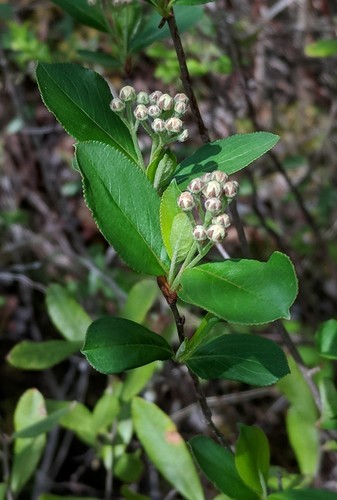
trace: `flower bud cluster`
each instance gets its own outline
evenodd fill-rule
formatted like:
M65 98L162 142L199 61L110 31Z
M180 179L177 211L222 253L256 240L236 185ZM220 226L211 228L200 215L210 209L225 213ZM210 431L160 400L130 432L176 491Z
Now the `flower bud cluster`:
M227 230L230 225L230 219L228 215L225 211L227 205L237 194L239 189L239 185L237 181L228 180L228 175L219 170L203 175L192 180L187 187L186 191L182 192L177 201L179 207L185 212L190 212L193 219L196 224L193 229L193 236L196 241L203 242L208 239L213 242L220 242L227 236ZM195 215L195 206L199 209Z
M149 94L142 91L137 94L135 90L132 86L127 85L120 90L119 95L111 101L110 108L116 113L127 116L127 107L132 106L133 115L137 122L141 122L145 128L149 125L155 134L160 134L163 143L168 144L176 140L180 142L186 141L189 135L186 129L181 118L187 110L188 103L188 99L186 95L182 93L178 93L173 97L158 90Z

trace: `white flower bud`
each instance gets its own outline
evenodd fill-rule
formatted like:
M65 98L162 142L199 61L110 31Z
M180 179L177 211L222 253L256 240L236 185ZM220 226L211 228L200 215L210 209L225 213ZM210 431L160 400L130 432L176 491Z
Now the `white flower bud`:
M87 4L90 6L92 6L96 5L97 0L87 0Z
M230 226L231 222L229 217L228 214L224 213L212 218L212 224L220 224L227 228Z
M221 211L222 207L222 203L220 199L218 198L208 198L205 203L205 206L206 210L215 215L216 215Z
M207 236L211 241L216 242L220 242L225 238L226 234L225 227L220 224L212 224L207 230Z
M205 186L203 190L203 193L206 198L216 198L220 197L222 193L222 189L220 183L216 181L209 181Z
M180 116L181 116L186 112L187 108L186 104L182 101L177 101L174 106L174 110L177 115Z
M185 103L187 105L189 101L188 97L183 93L177 93L174 97L174 101L176 102L180 101Z
M228 175L226 173L219 170L218 170L211 172L211 179L216 181L220 183L220 184L224 184L228 179Z
M161 112L160 108L156 105L151 105L150 107L149 105L148 112L149 116L153 118L156 118L160 116Z
M180 142L185 142L189 137L189 133L188 129L183 129L183 130L177 137L177 141Z
M144 105L149 104L149 97L147 93L142 91L138 93L137 98L137 102L138 104L142 104Z
M212 173L206 172L208 173L203 174L201 178L204 181L202 182L206 183L213 179L211 179Z
M223 187L223 191L224 195L228 198L233 198L237 195L239 187L239 184L235 181L229 181L225 183Z
M201 192L204 187L204 183L201 178L196 178L192 180L187 187L187 190L194 194L197 194Z
M161 133L165 131L165 124L164 120L160 119L161 118L156 118L151 125L153 130L157 133Z
M207 233L205 228L201 225L196 225L194 229L193 230L193 238L197 241L204 241L207 237Z
M125 103L120 99L119 98L115 98L111 101L110 106L111 110L117 113L123 111L125 107Z
M157 104L161 110L166 111L171 110L173 107L174 101L172 97L168 94L164 94L160 96L157 101Z
M146 106L142 104L138 104L140 105L137 105L134 111L134 115L137 120L142 121L146 120L148 116L148 110Z
M153 92L149 95L149 100L151 104L157 104L158 99L162 96L162 92L158 90Z
M124 86L120 91L119 96L122 101L126 102L135 100L136 96L136 92L134 88L131 86Z
M177 201L179 207L184 211L190 211L194 208L195 204L194 198L192 194L190 192L186 191L182 192Z
M171 117L165 121L165 127L167 131L171 133L175 133L175 134L180 132L183 126L183 122L178 118L174 117Z

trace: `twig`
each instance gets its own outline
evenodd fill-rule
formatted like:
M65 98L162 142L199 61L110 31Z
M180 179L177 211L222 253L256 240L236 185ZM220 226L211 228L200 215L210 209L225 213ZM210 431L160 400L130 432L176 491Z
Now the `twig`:
M190 108L197 124L199 133L201 138L204 143L210 142L209 134L201 115L193 89L190 75L187 67L185 51L184 50L179 33L173 9L170 14L170 15L166 20L168 24L171 35L176 53L179 64L181 75L181 79L185 93L189 99Z

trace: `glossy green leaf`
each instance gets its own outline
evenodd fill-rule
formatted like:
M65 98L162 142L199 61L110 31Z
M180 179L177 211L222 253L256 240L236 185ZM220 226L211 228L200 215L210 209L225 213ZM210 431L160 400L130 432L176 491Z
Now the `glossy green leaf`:
M99 5L96 6L89 4L87 0L52 0L52 2L62 8L66 12L74 18L80 23L91 27L104 32L108 32L109 30L107 23L101 9Z
M182 189L194 178L206 172L210 172L214 170L220 170L230 174L237 172L248 165L268 151L278 142L279 136L267 132L256 132L258 133L240 134L206 144L199 149L191 156L182 161L178 166L175 176L176 181Z
M337 390L335 385L333 381L329 378L322 378L319 383L319 388L320 396L322 404L322 414L319 423L320 428L329 430L332 429L337 429Z
M77 401L75 406L71 407L70 411L61 417L59 424L63 427L75 433L83 442L92 446L95 442L95 430L93 424L93 418L91 413L86 406L78 402ZM69 401L63 401L47 400L47 408L49 413L57 411L69 407Z
M212 340L214 338L211 334L213 328L216 324L220 322L220 319L210 313L207 313L202 320L199 326L191 338L189 339L186 338L179 348L176 354L176 358L181 362L184 362L185 358L201 344L205 344L208 340ZM219 334L222 335L223 331Z
M17 368L28 370L43 370L51 367L63 361L76 352L78 352L82 346L83 342L72 342L61 340L52 340L43 342L25 341L16 344L14 347L8 354L7 359L9 363Z
M178 263L183 261L186 257L191 247L194 242L193 233L193 229L190 221L186 213L180 213L176 215L173 221L170 237L170 243L172 250L172 260Z
M19 431L15 432L13 436L15 438L34 438L50 431L56 427L63 416L71 411L72 407L76 406L76 402L72 402L66 407L58 410L52 413L46 417L40 420L34 424L25 427Z
M188 443L195 459L201 469L207 477L216 487L220 491L224 493L230 498L234 499L259 500L257 494L247 487L240 477L236 469L234 455L228 450L224 448L206 436L195 436Z
M270 455L269 444L267 438L262 430L255 426L247 426L243 424L239 424L240 433L236 444L235 459L236 468L240 476L247 486L256 491L259 495L266 494L266 485L269 473Z
M219 263L204 264L185 271L182 276L181 283L181 288L178 292L180 298L184 301L201 307L221 318L233 323L252 324L266 323L277 319L290 317L289 308L294 301L297 294L297 281L293 265L287 255L275 251L266 263L253 260L229 260Z
M122 317L138 323L143 323L150 309L153 305L159 294L159 289L157 283L152 279L144 279L135 284L131 289L128 295L127 300L120 315Z
M140 393L148 383L158 366L157 361L141 367L128 371L127 375L123 383L121 396L124 401L130 401L132 398Z
M108 84L100 75L93 71L75 64L52 63L38 63L36 75L41 95L45 104L69 134L79 141L97 140L115 147L131 159L137 162L137 158L131 136L129 131L118 115L109 108L112 97Z
M92 320L70 292L65 288L57 284L53 284L48 287L46 297L46 302L48 313L54 325L60 333L66 340L83 342L85 337L85 333Z
M101 52L86 50L77 50L77 53L86 63L91 62L110 69L114 68L121 68L121 61L115 58L108 54Z
M118 396L112 392L112 388L108 386L108 389L104 393L102 397L98 400L93 410L92 419L92 425L95 433L105 432L111 428L111 426L118 415L120 410L120 406Z
M11 471L10 486L13 493L19 493L24 486L33 474L37 467L45 447L46 439L44 434L34 438L16 438L14 444L14 456ZM36 389L28 389L21 397L16 407L14 415L14 431L18 432L27 427L35 424L45 418L46 414L45 402L41 393Z
M203 500L204 496L200 482L193 461L186 444L181 436L177 431L176 426L168 416L154 404L139 398L134 398L132 404L132 415L137 435L147 454L156 467L169 483L185 498L189 500Z
M330 359L337 359L337 322L334 318L323 323L319 328L315 336L317 350L319 351L320 355Z
M118 373L150 363L156 360L164 360L169 359L173 356L173 352L167 342L160 336L137 323L122 318L112 317L103 317L93 322L88 329L84 346L82 351L91 365L97 370L103 373L108 374Z
M238 381L252 385L261 386L270 385L289 373L289 369L286 358L282 350L273 341L259 336L255 336L248 334L227 334L200 345L191 352L187 352L183 359L190 369L200 377L206 379L213 379L220 378Z
M171 243L171 235L173 223L176 216L181 213L181 211L177 204L177 200L181 192L177 185L175 179L164 192L161 199L160 208L160 223L162 236L165 247L170 258L172 258L173 253L173 249Z
M309 44L305 46L305 54L310 57L329 57L337 55L337 39L328 39L324 40L320 40L316 42Z
M84 192L87 203L99 228L107 240L116 250L127 264L137 271L153 275L163 275L169 264L167 255L161 238L159 213L160 207L160 199L142 171L119 152L111 146L96 142L78 143L76 150L77 163L83 176Z
M321 489L294 489L292 490L286 490L282 492L270 494L268 497L269 500L337 500L337 495L336 493Z

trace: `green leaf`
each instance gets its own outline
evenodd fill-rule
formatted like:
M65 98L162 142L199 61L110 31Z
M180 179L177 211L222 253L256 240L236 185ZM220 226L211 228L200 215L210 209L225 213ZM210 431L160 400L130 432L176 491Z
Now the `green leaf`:
M124 482L131 483L138 482L143 471L144 467L143 462L137 453L125 453L120 456L117 460L114 469L114 475Z
M174 179L169 186L164 192L161 199L160 208L160 220L161 232L164 244L168 254L171 259L173 254L173 249L171 243L171 235L173 223L176 216L181 213L181 211L177 204L177 200L181 192L177 185L176 181Z
M297 281L294 268L288 256L279 252L274 252L266 263L250 260L229 260L219 263L204 264L184 271L181 281L181 288L178 292L179 297L184 301L201 307L221 318L233 323L252 324L266 323L281 318L290 318L289 308L294 301L297 294Z
M101 52L86 50L77 50L77 53L86 63L91 62L95 64L98 64L109 69L114 68L121 68L121 61L115 58L108 54Z
M132 414L136 432L139 439L149 457L159 471L165 478L183 497L189 500L203 500L204 496L200 482L194 464L185 442L181 436L177 431L176 426L168 416L154 404L137 397L132 401Z
M337 391L333 381L329 378L322 378L319 383L319 388L322 405L322 413L319 424L319 428L328 430L333 429L337 429Z
M242 169L271 149L279 140L279 136L266 132L256 132L258 133L239 134L204 145L191 156L182 161L178 166L175 176L177 182L183 190L192 179L206 172L211 172L214 170L220 170L229 174L234 173Z
M110 145L114 147L136 162L137 157L129 130L117 114L110 109L110 104L112 97L108 84L100 75L93 71L75 64L65 63L38 63L36 75L41 95L46 106L55 116L68 133L79 141L97 140Z
M147 496L136 493L127 486L125 485L124 484L121 488L120 492L125 500L151 500L151 498Z
M324 40L320 40L316 42L309 44L305 46L305 54L310 57L329 57L337 55L337 39L328 39Z
M268 339L262 337L245 334L227 334L200 345L195 349L184 356L184 360L188 367L200 377L206 379L214 379L219 378L239 381L245 383L252 385L261 386L270 385L289 373L289 369L286 358L283 352L275 343Z
M80 23L91 27L104 32L108 32L109 30L108 26L102 11L99 6L95 6L89 5L88 0L76 0L74 3L74 0L50 0L55 4L62 8L66 12L74 18Z
M240 434L236 444L235 459L236 468L240 476L247 486L251 488L260 495L262 494L266 495L266 485L269 473L270 455L269 444L267 438L262 430L255 426L247 426L239 423Z
M286 490L282 492L270 494L268 497L269 500L337 500L337 495L336 493L321 489L294 489L292 490Z
M175 0L174 5L190 5L188 6L195 5L210 3L216 0Z
M39 500L100 500L96 497L88 497L70 496L66 496L62 495L62 496L50 494L49 493L45 493L41 495L40 495L38 499Z
M244 484L236 469L234 456L230 451L224 448L206 436L194 436L188 443L195 459L201 469L207 477L216 487L220 491L224 493L229 497L235 499L258 500L258 496Z
M169 359L173 356L173 352L167 342L163 338L144 327L134 322L122 318L112 317L103 317L93 322L88 329L84 346L82 351L91 365L97 370L103 373L108 374L118 373L150 363L156 360L164 360Z
M315 336L316 346L321 356L331 359L337 359L337 322L334 318L321 324Z
M66 359L71 355L79 351L82 346L83 342L70 342L62 340L51 340L43 342L25 341L16 344L14 347L8 354L7 359L9 363L17 368L28 370L44 370L53 366L61 362Z
M28 481L35 471L37 467L45 447L46 439L45 435L41 435L35 438L16 438L14 444L14 456L11 470L10 487L13 493L19 493L24 486ZM41 393L36 389L28 389L21 397L16 407L14 415L14 431L18 432L27 427L35 424L45 418L46 412L44 399Z
M186 213L180 213L176 215L173 221L170 237L170 244L173 251L172 254L172 259L177 263L183 261L186 257L191 247L194 242L193 233L193 229L190 221Z
M92 424L94 432L97 434L101 432L106 432L112 424L118 415L120 410L120 406L118 396L112 392L112 388L108 386L108 388L103 395L97 402L94 408L92 416Z
M46 297L46 302L48 313L54 325L61 334L66 340L83 342L85 337L85 333L92 320L73 296L67 289L57 284L53 284L48 287Z
M158 362L154 362L147 365L129 371L123 383L121 396L124 401L129 401L135 396L141 392L141 391L147 384L151 378L158 366Z
M13 436L15 438L34 438L48 432L56 427L63 416L71 411L72 407L73 407L78 403L74 402L66 407L58 410L52 413L46 417L40 420L34 424L25 427L19 431L15 432Z
M164 274L169 265L168 260L161 236L159 215L160 199L142 171L119 152L110 146L96 142L78 143L76 150L76 159L83 177L84 191L86 201L100 230L108 241L116 250L129 266L137 271L158 276Z
M159 294L159 289L157 283L151 279L144 279L135 284L131 289L128 295L127 300L120 315L122 317L138 323L143 323L150 309L153 305Z
M77 401L75 407L70 407L70 411L61 417L59 424L63 427L73 432L85 443L91 446L95 445L95 431L93 427L93 419L91 413L86 406L78 402ZM70 401L63 401L47 400L47 406L48 412L54 412L69 407Z

